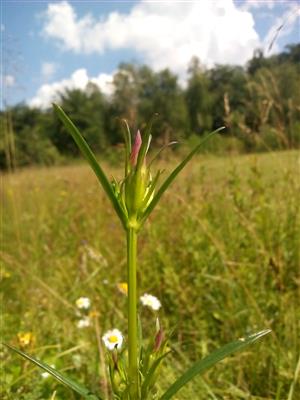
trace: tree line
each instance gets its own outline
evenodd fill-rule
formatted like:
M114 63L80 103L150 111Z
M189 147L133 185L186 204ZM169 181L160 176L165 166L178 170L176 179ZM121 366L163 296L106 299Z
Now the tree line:
M112 96L105 96L96 85L89 83L84 91L76 89L67 90L60 94L59 103L77 126L96 153L102 152L109 154L112 146L117 146L123 141L120 118L126 118L135 130L138 126L142 129L155 113L159 113L153 128L153 138L158 145L165 144L172 140L176 140L194 144L210 131L224 125L226 129L222 137L211 144L212 151L224 151L231 150L243 152L295 148L300 145L300 44L287 45L283 52L267 57L261 51L257 50L245 67L224 65L219 65L207 70L196 57L192 59L187 69L188 77L185 87L179 84L179 78L169 68L156 72L147 66L128 63L121 64L113 79L114 90ZM79 156L77 148L51 108L44 110L30 107L23 103L1 110L0 165L2 169L33 164L42 164L49 165L71 157Z

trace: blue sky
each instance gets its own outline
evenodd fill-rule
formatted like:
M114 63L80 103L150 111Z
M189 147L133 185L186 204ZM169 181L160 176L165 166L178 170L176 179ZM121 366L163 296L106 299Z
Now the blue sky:
M158 70L168 67L178 74L180 81L184 84L188 62L194 54L198 56L203 64L211 68L215 63L244 64L252 56L254 48L263 48L266 55L282 50L286 44L300 42L299 13L300 5L299 0L288 1L278 0L187 0L159 1L155 0L125 1L70 1L2 0L1 7L2 68L1 77L3 91L2 104L13 104L23 101L33 106L46 107L55 97L55 93L66 88L84 88L89 79L100 86L104 93L110 93L112 89L112 77L120 62L129 61L149 64L153 69ZM280 33L270 53L266 51L277 29L283 22L284 26Z

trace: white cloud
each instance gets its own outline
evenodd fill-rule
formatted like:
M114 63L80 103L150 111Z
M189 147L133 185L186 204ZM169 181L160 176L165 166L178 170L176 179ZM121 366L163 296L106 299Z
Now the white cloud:
M5 75L3 78L3 82L4 86L9 87L11 87L15 85L16 81L15 82L15 77L12 75Z
M108 74L100 73L97 77L93 77L89 78L86 69L81 68L77 70L72 74L70 78L49 84L45 84L40 87L37 92L35 97L31 99L28 103L31 107L46 108L50 106L53 101L58 101L60 93L64 93L68 89L79 89L84 90L89 82L96 84L104 94L109 95L112 93L113 89L112 81L114 76Z
M56 63L48 62L43 62L41 67L41 71L42 77L46 80L47 80L51 79L57 70L57 65Z
M138 3L126 14L118 12L111 12L108 16L97 19L89 14L79 18L72 5L65 1L49 4L44 16L45 20L43 32L46 37L55 39L62 49L84 54L101 53L107 50L132 49L142 56L143 60L157 70L162 68L169 67L179 74L183 74L193 54L199 57L202 63L211 66L215 63L243 64L251 57L255 48L259 47L260 43L259 37L254 28L254 19L250 12L237 7L232 0L213 1L209 0L197 0L153 2L143 0Z

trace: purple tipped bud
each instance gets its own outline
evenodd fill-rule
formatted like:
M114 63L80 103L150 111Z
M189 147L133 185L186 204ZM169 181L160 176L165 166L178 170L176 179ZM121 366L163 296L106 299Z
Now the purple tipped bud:
M160 328L156 335L155 340L154 346L154 350L155 352L159 350L163 341L164 337L164 334L162 329Z
M137 162L138 155L142 144L142 140L141 135L139 130L138 130L136 135L135 140L130 157L130 162L132 166L135 166Z

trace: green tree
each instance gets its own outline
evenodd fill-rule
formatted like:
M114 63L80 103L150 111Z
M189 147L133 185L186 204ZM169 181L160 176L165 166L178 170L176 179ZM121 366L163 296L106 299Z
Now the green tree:
M109 132L110 139L110 143L115 144L122 142L122 132L120 128L120 119L125 118L128 120L131 125L136 122L137 116L137 110L139 98L137 84L138 67L129 63L122 63L113 78L113 93L110 99L108 100L106 117L106 131Z
M77 89L69 90L60 95L60 103L77 126L96 152L101 150L106 146L107 140L104 129L105 123L105 114L106 106L104 97L97 86L90 83L85 91ZM78 149L70 137L66 134L65 129L59 122L57 117L52 111L45 125L45 129L48 131L52 141L61 154L78 155Z
M247 66L247 72L251 75L253 76L256 72L258 70L261 68L268 67L269 63L269 61L268 59L264 57L263 51L260 49L256 49L253 54L253 57L248 61Z
M14 168L18 166L23 166L37 163L38 164L50 165L59 160L59 153L47 135L47 132L44 128L44 124L45 114L39 109L35 108L31 108L24 104L20 104L3 112L1 116L1 137L0 156L1 168Z
M119 119L126 118L135 129L139 128L143 128L143 124L151 119L156 112L160 115L153 128L153 133L155 138L163 137L163 141L169 141L170 138L178 138L184 135L188 125L187 118L187 113L183 90L179 86L177 80L177 76L173 74L167 69L156 73L147 66L135 66L131 64L122 64L113 81L114 87L114 93L108 107L109 114L107 127L114 139L114 143L122 141Z
M213 100L209 86L210 83L207 74L206 70L202 67L198 58L194 57L191 61L188 71L189 76L187 88L185 93L185 97L189 116L190 126L190 130L195 133L198 134L211 130L213 119L212 112Z
M146 68L140 69L139 94L139 103L138 112L140 120L147 121L157 112L159 117L153 128L153 133L154 137L161 137L163 142L167 143L172 139L179 139L185 136L188 129L188 115L183 90L179 87L177 76L168 69L155 73Z
M241 67L235 66L219 65L209 71L210 83L210 89L213 95L213 128L216 128L224 124L230 128L234 128L230 124L231 119L229 115L233 112L243 114L245 109L244 99L247 92L246 84L247 82L247 76L245 70Z

